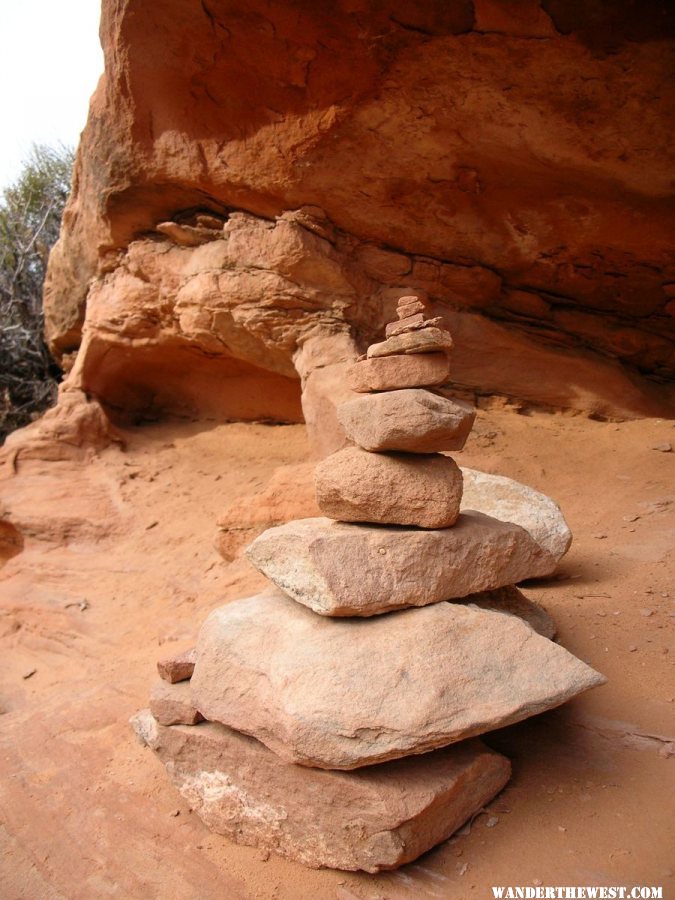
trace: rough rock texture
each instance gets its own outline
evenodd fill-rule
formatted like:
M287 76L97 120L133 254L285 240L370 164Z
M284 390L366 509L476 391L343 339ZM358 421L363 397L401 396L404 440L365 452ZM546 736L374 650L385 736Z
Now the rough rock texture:
M446 353L429 353L412 355L400 355L360 360L347 370L347 381L352 390L359 392L385 391L399 389L432 386L443 384L448 379L450 371L450 361Z
M169 683L164 680L159 680L152 688L150 698L150 709L152 714L161 725L194 725L203 720L202 716L194 707L191 701L191 690L189 681L182 681L178 683Z
M418 455L408 454L374 454L357 447L349 447L331 455L318 464L315 471L316 496L318 505L324 515L347 522L364 522L386 524L412 525L424 528L447 528L454 524L459 514L462 491L462 479L460 469L453 460L439 454Z
M529 578L550 574L556 563L521 527L473 512L461 515L454 527L434 530L349 524L324 518L310 518L292 521L264 532L247 548L247 556L254 566L294 599L322 615L337 616L367 616L409 606L422 606L508 585Z
M276 589L214 610L201 628L197 646L197 662L191 683L193 702L208 721L217 721L257 738L288 761L319 768L349 769L431 750L518 721L561 704L573 696L605 681L604 677L512 615L445 602L368 619L334 619L318 616Z
M396 761L351 773L301 769L288 764L258 742L216 723L204 723L195 727L161 727L146 710L133 717L131 723L141 741L153 749L165 765L175 786L209 828L238 842L283 855L313 868L325 867L372 872L393 869L411 861L445 839L488 802L507 783L511 769L509 761L476 740L411 759Z
M493 0L314 5L302 0L216 4L184 0L105 2L101 30L107 69L92 99L60 240L51 257L45 295L48 336L58 355L83 347L70 383L99 398L113 412L146 415L167 409L189 414L294 420L300 415L293 357L308 334L355 334L360 349L379 338L400 294L427 291L432 315L442 313L455 339L454 379L480 394L502 394L532 405L581 410L597 416L669 415L673 410L675 275L672 252L672 80L670 69L672 10L664 3L565 4L553 1L495 4ZM200 224L199 213L226 222L225 233Z
M385 392L357 398L340 405L337 410L338 419L348 437L361 447L369 451L403 451L417 453L428 453L444 451L458 451L463 448L475 420L475 410L471 405L459 400L451 400L420 389Z
M157 666L158 673L163 680L172 684L190 679L192 675L196 659L195 648L174 656L165 658L158 661Z
M531 535L557 562L567 553L572 541L572 534L558 505L552 498L526 485L504 476L491 474L468 468L462 468L463 486L462 510L474 509L504 521L512 522L527 530Z

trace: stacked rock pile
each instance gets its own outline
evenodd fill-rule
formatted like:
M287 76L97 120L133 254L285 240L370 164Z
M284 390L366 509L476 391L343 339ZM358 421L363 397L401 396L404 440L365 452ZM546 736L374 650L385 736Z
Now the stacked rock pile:
M512 587L516 582L552 571L551 556L523 528L474 512L460 512L463 473L443 451L462 450L476 415L471 407L428 390L447 381L451 337L418 297L401 299L396 322L386 327L386 341L372 345L349 373L351 388L364 395L339 406L338 417L353 445L331 455L316 467L317 501L325 517L293 521L264 531L248 548L249 560L276 585L262 594L216 609L203 624L193 655L160 664L162 680L152 693L150 708L133 718L136 733L159 754L176 786L209 827L240 842L272 850L310 865L376 872L405 864L448 837L500 791L511 774L509 760L485 747L476 736L547 710L605 679L551 640L554 629L549 617Z

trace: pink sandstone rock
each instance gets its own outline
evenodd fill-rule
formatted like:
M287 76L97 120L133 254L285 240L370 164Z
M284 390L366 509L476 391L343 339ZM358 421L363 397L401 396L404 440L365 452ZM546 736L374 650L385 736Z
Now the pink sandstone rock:
M347 370L346 376L350 389L360 393L439 385L449 380L450 366L448 356L444 353L432 352L421 354L407 355L401 354L358 361Z
M174 656L165 658L157 662L157 669L160 676L164 681L171 683L175 683L190 679L192 675L196 658L195 649L193 648L185 652Z
M57 355L77 349L84 315L97 340L88 343L84 390L95 380L96 397L126 414L153 393L171 363L169 400L181 388L209 408L217 395L226 416L237 416L225 404L247 391L266 403L250 414L289 416L292 385L274 376L307 332L342 327L364 342L374 338L400 295L426 290L449 317L459 348L452 366L462 383L479 391L604 415L672 415L675 320L672 315L672 210L664 199L672 189L672 66L662 4L589 4L517 2L406 3L336 4L299 17L287 0L207 5L210 15L186 13L185 0L122 3L105 0L101 15L107 72L92 102L60 239L51 255L45 291L46 332ZM232 240L234 234L195 248L172 246L200 283L174 290L142 272L139 291L160 294L136 317L125 301L105 323L99 318L100 283L110 284L107 297L125 290L135 236L165 277L171 268L166 241L151 232L169 216L184 223L191 210L205 207L222 217L255 219L255 231L234 242L225 265L213 264L211 250ZM254 351L268 372L232 369L214 353L244 362ZM277 246L278 233L292 215L298 226L286 253ZM119 372L138 384L142 398L118 391ZM650 112L635 129L635 112L647 99ZM196 327L184 330L186 300ZM509 308L515 293L530 303Z
M508 781L511 767L507 759L474 740L422 756L389 762L350 773L301 768L287 763L257 741L216 723L203 723L194 727L162 727L145 709L130 720L141 742L153 749L164 764L176 788L210 829L239 843L271 851L313 868L325 867L374 872L400 867L444 840L494 797Z
M367 451L402 451L414 453L433 453L443 451L457 451L463 448L474 423L476 412L471 405L462 401L441 397L423 389L405 389L362 396L342 404L337 409L337 417L347 436L359 446Z
M254 566L295 600L325 616L369 616L411 606L423 606L441 601L465 597L480 591L491 590L529 578L550 574L556 562L523 528L474 512L462 513L453 528L427 529L374 526L336 522L326 518L309 518L292 521L264 532L248 547L247 556Z
M172 725L176 724L193 725L201 721L202 717L192 704L191 699L191 690L189 681L183 681L173 684L160 679L152 688L150 699L150 708L153 715L161 725Z
M427 353L439 351L448 352L453 346L453 341L449 332L444 329L436 327L430 327L389 337L385 341L373 344L368 347L367 354L367 359L389 356L402 353L407 354Z
M315 471L317 503L324 515L340 521L406 525L437 529L451 527L458 517L462 493L462 477L459 468L451 458L437 454L424 455L371 453L358 447L349 447L330 455L318 464Z
M263 594L234 602L213 611L203 625L198 638L196 668L191 682L193 703L205 717L255 737L286 760L307 766L331 769L350 769L425 752L513 723L559 705L575 695L605 681L604 677L513 615L446 602L367 619L331 619L317 615L274 588Z

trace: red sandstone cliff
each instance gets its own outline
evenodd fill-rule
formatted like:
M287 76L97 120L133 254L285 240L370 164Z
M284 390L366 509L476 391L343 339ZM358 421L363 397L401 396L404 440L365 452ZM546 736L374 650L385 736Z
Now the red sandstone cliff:
M300 419L300 373L316 396L332 392L325 366L351 357L380 331L401 292L426 291L456 334L455 381L480 394L501 394L527 404L579 410L599 416L667 415L673 411L675 312L672 179L673 53L668 5L518 0L434 0L217 2L213 0L104 0L101 33L107 69L92 100L60 241L51 256L46 295L48 337L58 355L82 348L65 388L84 389L114 412L142 414L167 409L219 416ZM311 419L318 403L306 394L305 407Z

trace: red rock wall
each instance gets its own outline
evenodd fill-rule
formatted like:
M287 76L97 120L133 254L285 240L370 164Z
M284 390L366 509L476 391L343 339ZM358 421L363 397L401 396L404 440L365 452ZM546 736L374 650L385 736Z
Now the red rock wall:
M104 0L101 31L106 63L79 151L74 187L59 244L52 255L45 295L48 335L57 353L72 352L80 343L81 322L88 320L72 383L117 408L165 407L157 378L182 407L233 416L298 417L298 349L309 339L342 335L337 349L315 352L311 368L346 358L348 334L358 347L378 333L398 293L424 289L448 318L457 338L454 378L478 394L501 394L532 405L577 409L600 416L672 413L675 322L672 173L673 69L672 8L664 3L503 0L434 0L217 2L213 0ZM194 210L236 215L229 233L209 237L215 262L155 231L167 218L195 224ZM190 315L202 320L185 327L176 298L188 278ZM239 376L264 403L236 400ZM213 399L222 368L232 401Z

